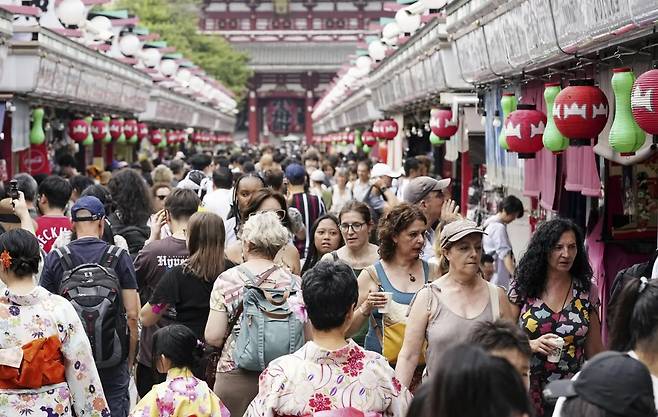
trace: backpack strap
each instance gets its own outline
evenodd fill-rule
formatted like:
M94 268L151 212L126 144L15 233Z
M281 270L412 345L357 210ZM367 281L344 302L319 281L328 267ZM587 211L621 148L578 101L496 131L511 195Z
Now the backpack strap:
M60 260L63 266L63 271L68 271L74 269L75 265L72 260L71 256L71 252L67 245L56 249L54 251Z
M246 276L249 280L248 285L256 287L259 287L275 270L279 269L279 265L274 265L267 270L262 272L256 276L249 270L240 264L237 269Z
M336 251L335 250L331 252L332 257L334 262L336 262L340 259L339 258Z
M108 245L104 250L99 262L100 265L108 268L115 269L118 263L120 257L123 251L123 249L113 245Z
M490 297L490 301L492 312L492 317L494 321L500 318L500 302L498 294L498 287L490 282L487 282Z

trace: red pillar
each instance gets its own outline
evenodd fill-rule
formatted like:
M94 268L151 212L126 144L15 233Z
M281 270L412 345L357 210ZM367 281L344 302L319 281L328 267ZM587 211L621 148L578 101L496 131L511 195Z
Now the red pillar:
M313 125L312 114L314 102L313 97L313 91L308 89L306 93L305 106L305 136L307 145L311 145L313 141Z
M112 163L114 159L114 144L115 143L111 142L106 144L105 151L105 161L106 167L110 166Z
M248 137L249 143L254 145L258 143L258 118L257 109L258 111L256 92L254 91L250 91L248 101Z
M462 216L466 216L468 205L468 191L472 181L472 167L470 163L469 151L465 152L461 153L461 199L460 208Z

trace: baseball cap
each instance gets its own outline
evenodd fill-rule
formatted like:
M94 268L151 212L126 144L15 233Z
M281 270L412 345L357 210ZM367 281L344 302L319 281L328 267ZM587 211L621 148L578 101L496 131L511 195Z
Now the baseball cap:
M470 234L477 233L482 235L486 234L476 223L465 219L464 219L451 222L444 226L441 232L441 247L443 247L450 242L455 242Z
M397 178L401 176L401 172L395 172L386 164L382 163L378 163L373 166L371 173L371 177L376 178L376 177L387 176L393 178Z
M310 178L311 181L320 182L324 182L325 180L325 174L320 170L316 170L311 173Z
M651 417L657 415L653 395L652 381L650 373L644 364L624 353L610 351L599 354L586 363L575 379L571 380L560 380L549 383L543 392L545 399L555 399L561 397L580 397L587 402L595 405L614 415L629 417Z
M446 188L450 185L451 179L449 178L439 180L426 176L422 176L413 179L408 183L404 190L403 197L404 201L412 204L416 204L431 192L434 191L440 191Z
M185 178L178 183L176 187L179 188L186 189L194 191L197 191L201 188L201 184L206 177L206 176L202 171L196 170L192 170L187 174Z
M285 172L285 177L290 181L296 182L300 182L304 180L306 172L303 166L299 164L294 163L287 166Z
M102 202L97 197L91 196L84 196L77 200L71 209L72 222L87 221L94 221L99 220L105 216L105 210ZM78 212L82 210L88 211L89 215L82 216L78 216Z

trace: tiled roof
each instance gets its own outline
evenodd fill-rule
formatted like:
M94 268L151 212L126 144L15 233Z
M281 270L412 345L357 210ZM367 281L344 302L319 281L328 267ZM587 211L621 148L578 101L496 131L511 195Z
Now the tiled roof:
M257 68L263 66L303 66L308 65L309 67L324 66L333 66L337 69L348 61L348 56L355 53L356 49L356 43L339 43L323 42L319 43L289 42L262 42L236 43L231 44L236 49L246 53L251 57L250 65Z

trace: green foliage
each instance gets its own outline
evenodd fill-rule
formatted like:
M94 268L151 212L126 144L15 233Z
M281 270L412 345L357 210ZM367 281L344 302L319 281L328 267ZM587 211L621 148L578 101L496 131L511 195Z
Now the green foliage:
M241 98L246 90L246 83L253 74L247 65L249 57L245 54L235 51L222 37L205 35L198 33L198 25L200 1L196 0L116 0L111 7L115 9L128 9L130 13L139 17L140 25L146 27L152 32L158 33L167 44L174 47L187 58L203 69L210 76L215 78Z

